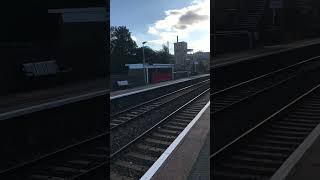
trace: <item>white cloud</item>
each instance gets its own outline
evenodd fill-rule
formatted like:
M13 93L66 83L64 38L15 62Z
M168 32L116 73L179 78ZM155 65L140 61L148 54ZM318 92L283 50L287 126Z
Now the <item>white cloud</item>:
M149 27L148 32L148 33L156 35L159 33L157 29L154 27Z
M132 40L136 41L137 43L137 38L135 36L131 35Z
M209 38L203 38L195 41L191 41L193 42L188 43L188 48L192 49L195 51L193 52L200 51L209 52L210 50L210 40L207 39Z
M195 46L204 46L202 45L208 46L209 42L210 30L210 0L194 0L189 6L179 9L173 9L165 11L166 16L162 19L157 21L153 24L149 26L148 33L156 36L156 40L148 41L155 44L164 44L168 41L172 43L176 41L176 36L178 35L180 40L188 41L189 46L194 46L194 50L195 49L209 49L207 48L200 48L202 47L196 48ZM195 34L194 32L201 34L208 34L208 37L201 40L197 40L197 42L191 42L198 37L190 37L191 33ZM204 41L208 41L205 44Z

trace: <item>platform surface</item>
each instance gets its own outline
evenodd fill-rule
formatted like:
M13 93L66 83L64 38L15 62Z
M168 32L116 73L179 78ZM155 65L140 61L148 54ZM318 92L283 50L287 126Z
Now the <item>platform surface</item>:
M289 180L319 180L320 178L320 130L320 126L319 124L307 138L304 142L306 146L300 146L300 150L301 149L299 153L301 157L299 157L301 158L296 160L296 163L292 169L287 177L282 179Z
M107 90L107 86L106 79L95 79L97 80L92 80L80 81L75 83L71 83L54 87L26 92L17 93L4 96L0 96L0 114L3 113L38 105L41 104L59 100L76 96L82 95L88 93L94 92L96 91Z
M208 134L204 145L201 149L201 150L197 158L189 175L188 180L209 180L210 178L210 161L208 157L210 157L210 134Z
M112 99L128 95L136 93L153 89L157 88L174 84L181 82L183 82L198 78L208 76L208 74L201 74L203 75L192 76L188 78L183 78L175 80L161 82L157 83L149 84L144 86L140 86L123 90L113 91L110 92L110 98Z
M209 147L210 118L210 105L201 116L188 133L180 143L165 161L159 169L152 178L152 180L187 180L193 177L197 177L200 180L209 180L209 177L208 177L210 169L209 160ZM207 156L207 164L205 158Z
M315 39L310 39L298 41L286 44L284 44L269 46L260 47L256 49L232 53L228 53L220 55L218 55L211 60L211 67L221 66L223 65L230 64L246 60L250 58L253 58L267 55L280 52L281 51L283 51L297 48L320 43L320 39L318 38L313 38Z

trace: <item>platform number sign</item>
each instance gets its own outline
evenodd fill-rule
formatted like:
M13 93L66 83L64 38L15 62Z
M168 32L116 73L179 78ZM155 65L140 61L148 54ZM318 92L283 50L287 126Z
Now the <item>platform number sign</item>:
M277 9L282 8L283 4L283 1L281 0L270 0L270 8L275 9Z

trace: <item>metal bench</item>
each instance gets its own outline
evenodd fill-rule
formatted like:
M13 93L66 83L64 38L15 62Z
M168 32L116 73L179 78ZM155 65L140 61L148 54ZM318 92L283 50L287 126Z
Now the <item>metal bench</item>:
M123 80L121 81L117 81L117 86L120 88L127 88L129 85L128 80Z
M23 66L22 69L27 77L35 77L53 75L58 74L58 73L70 71L71 70L64 70L60 69L58 65L55 60L49 60L51 61L46 61L30 63L26 63L21 66Z

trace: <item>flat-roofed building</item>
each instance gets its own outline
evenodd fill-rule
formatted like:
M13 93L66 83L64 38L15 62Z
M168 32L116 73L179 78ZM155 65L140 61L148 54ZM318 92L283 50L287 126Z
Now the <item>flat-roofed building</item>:
M186 61L185 63L187 56L187 43L182 41L183 42L178 42L174 43L174 48L175 64L177 65L181 65L181 66L185 65Z

